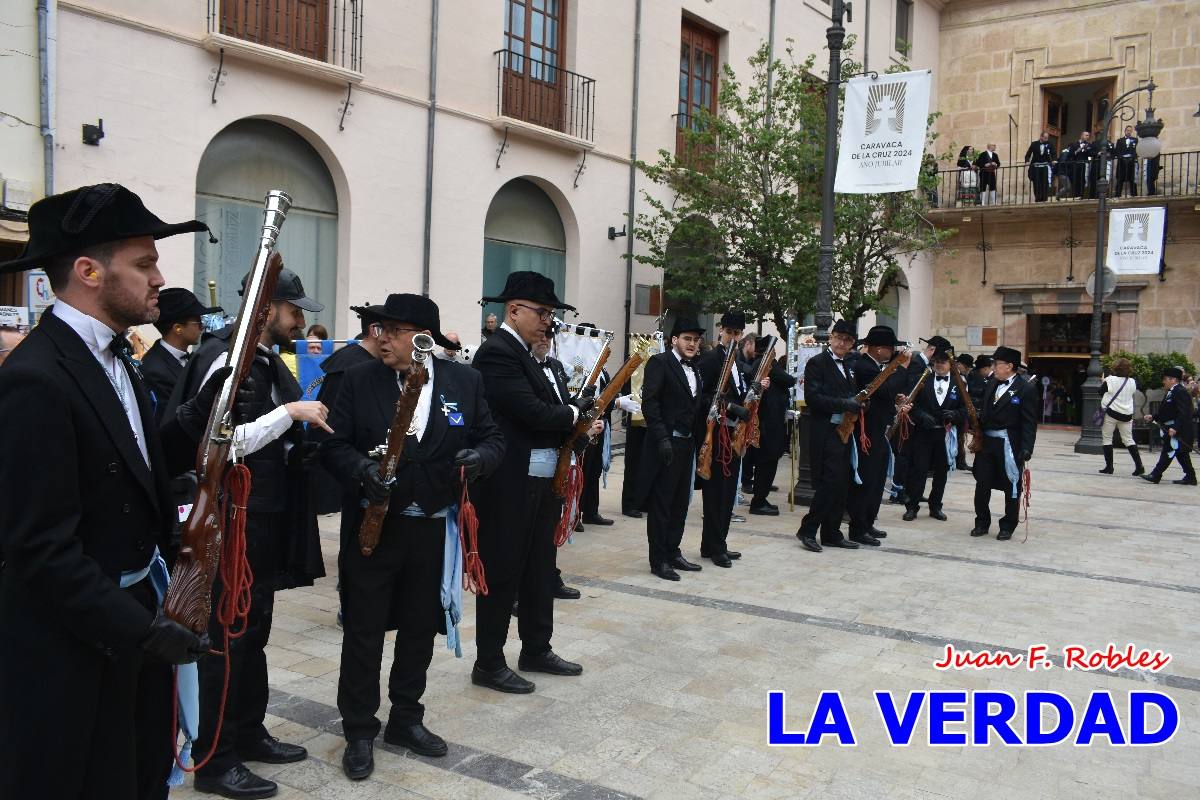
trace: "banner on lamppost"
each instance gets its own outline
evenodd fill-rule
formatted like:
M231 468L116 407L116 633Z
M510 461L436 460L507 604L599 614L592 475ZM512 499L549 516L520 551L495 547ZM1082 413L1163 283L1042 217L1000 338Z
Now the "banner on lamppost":
M1137 208L1115 208L1110 211L1107 247L1107 267L1117 274L1159 274L1161 264L1166 211L1165 207L1141 207Z
M931 74L928 69L854 78L847 82L838 162L834 188L835 193L861 194L884 193L916 190L924 151L928 114Z

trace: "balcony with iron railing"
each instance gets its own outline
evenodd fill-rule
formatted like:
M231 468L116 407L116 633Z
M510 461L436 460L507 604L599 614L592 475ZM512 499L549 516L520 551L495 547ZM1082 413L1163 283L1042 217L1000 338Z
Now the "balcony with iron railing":
M528 134L540 129L558 134L549 138L590 149L594 140L595 128L595 80L542 60L538 60L512 50L499 50L494 53L496 57L496 126L512 127L514 123Z
M978 169L952 169L938 171L936 189L929 199L933 209L944 210L974 207L1067 204L1095 200L1101 160L1067 161L1044 165L1017 164L998 168L994 171L996 186L994 199L988 192L981 191L981 175ZM1132 159L1123 163L1116 157L1107 161L1110 200L1131 196L1135 188L1137 197L1180 198L1200 195L1200 151L1161 153L1155 162ZM1039 188L1033 180L1040 177L1039 184L1045 185L1044 200L1038 199Z
M364 23L363 0L207 0L207 37L204 44L211 50L227 50L252 59L307 72L321 78L342 82L356 83L361 81Z

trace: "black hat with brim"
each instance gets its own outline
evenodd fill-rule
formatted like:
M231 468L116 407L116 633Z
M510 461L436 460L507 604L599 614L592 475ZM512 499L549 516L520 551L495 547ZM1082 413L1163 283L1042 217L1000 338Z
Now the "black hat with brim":
M47 197L33 204L28 213L29 239L20 258L0 264L0 273L11 273L45 266L48 259L81 251L94 246L130 239L151 236L156 240L184 233L209 232L210 241L216 242L207 225L197 220L171 224L165 222L149 211L137 195L119 184L106 183L82 187L60 194Z
M166 288L159 292L158 299L159 317L157 323L173 323L179 321L202 317L206 315L224 311L221 307L207 307L202 304L194 293L184 288Z
M690 332L704 335L706 331L704 327L700 325L695 318L687 317L680 317L676 319L669 336L674 337Z
M289 269L283 268L280 273L272 300L277 301L285 301L305 311L316 313L323 311L324 305L306 295L303 285L298 275ZM239 296L243 293L247 281L250 276L249 273L243 277Z
M1183 380L1183 372L1182 368L1175 366L1163 368L1162 377L1171 377L1177 380Z
M756 352L760 355L766 352L768 348L772 346L771 336L761 336L756 338L755 344Z
M1013 365L1014 369L1021 364L1021 352L1015 349L1003 346L999 346L994 352L991 357L992 361L1004 361Z
M956 361L972 369L975 365L975 362L973 358L970 354L964 353L957 356Z
M830 334L845 334L857 338L856 328L853 323L846 320L837 320L830 330Z
M374 313L370 310L373 306L368 302L364 302L364 304L360 306L349 306L350 310L356 313L359 318L370 322L376 320Z
M436 303L429 298L422 295L405 293L388 295L383 305L374 305L363 308L359 313L371 315L375 319L381 321L390 321L407 323L421 330L428 330L437 344L449 350L458 350L462 346L445 337L440 330L440 312Z
M975 368L983 368L991 366L993 360L991 356L984 354L982 354L975 358L974 365Z
M728 328L734 330L744 330L746 326L746 316L744 312L733 310L729 310L722 315L720 322L721 328Z
M869 346L883 346L895 348L899 346L900 343L891 327L883 325L876 325L870 329L866 337L857 343Z
M935 348L935 350L944 350L951 351L953 350L953 346L951 342L943 337L936 335L927 339L921 338L919 341L923 342Z
M952 355L949 351L943 350L936 350L932 357L932 361L952 361Z
M516 271L507 276L505 287L500 295L482 298L481 303L505 303L516 300L525 300L557 309L576 310L574 306L564 303L557 297L553 280L546 276L532 271Z

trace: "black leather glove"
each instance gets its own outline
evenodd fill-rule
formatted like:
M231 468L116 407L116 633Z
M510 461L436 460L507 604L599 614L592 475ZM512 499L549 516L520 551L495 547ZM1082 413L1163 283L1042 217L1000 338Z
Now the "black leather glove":
M597 391L597 384L593 384L585 388L582 393L582 396L588 398L595 398Z
M750 411L745 407L737 404L729 403L726 407L727 416L736 420L744 422L749 420L750 416Z
M664 440L659 442L657 446L659 458L664 466L669 466L673 460L673 447L670 440Z
M355 477L361 482L364 493L368 501L372 504L377 505L387 502L390 497L391 487L384 482L379 472L379 465L374 459L364 458L356 472Z
M187 434L197 439L203 434L217 396L223 384L232 372L232 367L221 367L214 372L203 385L195 397L179 405L176 411L176 418ZM234 424L241 424L254 418L256 383L251 377L247 376L240 384L231 405L231 410Z
M863 407L856 398L846 398L839 401L840 408L842 412L852 411L856 412L861 411Z
M295 445L288 451L287 466L289 470L298 471L309 469L316 463L319 443L310 441L304 441Z
M160 610L140 642L142 649L146 652L169 664L185 664L195 662L211 648L207 633L198 635L168 617Z
M944 422L955 423L959 420L959 415L957 411L951 410L942 411L941 417Z
M585 396L587 395L570 400L570 404L576 407L579 411L581 417L594 406L595 402L594 396Z
M1031 460L1032 456L1031 451L1027 450L1023 450L1019 456L1019 461L1023 463Z
M456 453L454 460L455 473L458 473L460 467L464 469L467 482L475 481L480 475L482 468L482 459L478 451L473 449L462 449Z

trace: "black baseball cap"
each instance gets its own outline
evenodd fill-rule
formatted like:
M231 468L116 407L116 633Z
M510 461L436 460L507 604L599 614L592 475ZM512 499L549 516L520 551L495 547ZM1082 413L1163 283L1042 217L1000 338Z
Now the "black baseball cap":
M272 300L286 301L305 311L316 313L323 311L324 305L307 296L299 276L289 269L283 268L280 273ZM247 273L243 278L239 295L243 293L245 286L251 274Z

